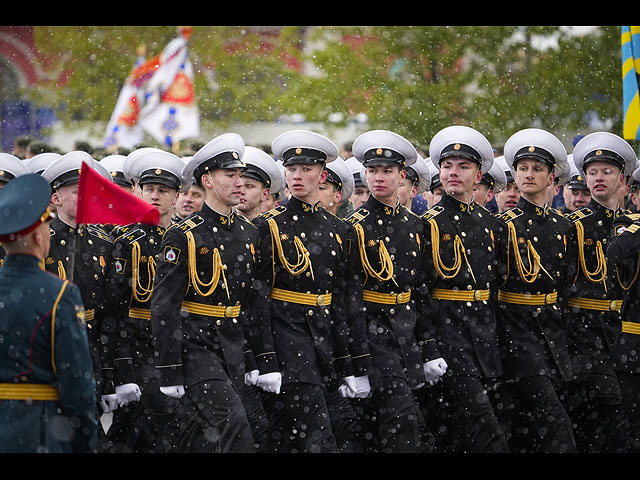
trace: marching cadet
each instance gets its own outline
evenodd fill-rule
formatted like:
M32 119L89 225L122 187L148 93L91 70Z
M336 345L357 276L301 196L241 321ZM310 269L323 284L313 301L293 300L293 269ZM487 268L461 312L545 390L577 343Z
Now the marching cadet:
M174 154L159 149L147 151L137 156L130 164L130 176L135 183L140 186L142 199L158 208L160 215L159 225L134 224L120 230L121 234L114 241L106 272L107 298L117 328L110 334L114 345L113 380L119 399L119 408L113 412L113 419L108 434L114 452L127 452L146 453L175 451L178 440L181 400L163 395L159 389L158 374L154 366L154 348L150 320L151 316L150 303L161 244L164 234L171 224L171 213L177 197L182 189L190 186L181 178L184 162Z
M39 175L28 173L12 180L0 192L0 210L2 214L0 225L0 241L8 254L0 273L0 337L6 340L0 342L0 453L51 453L92 452L96 449L99 424L96 412L95 380L84 320L84 309L78 287L41 270L40 261L47 255L50 240L48 226L53 216L47 208L51 197L51 190L46 180Z
M587 206L567 215L574 227L575 244L578 254L578 270L573 280L573 292L568 301L569 310L565 313L569 350L576 380L568 385L568 412L573 421L578 450L582 452L621 452L625 449L621 411L622 393L617 375L610 363L612 347L621 325L621 310L624 292L615 270L607 270L605 252L614 219L628 212L621 208L617 194L620 183L625 182L625 175L633 173L637 163L635 153L626 141L609 132L594 132L584 137L576 144L573 154L576 169L585 176L587 185L591 193L591 200Z
M429 169L424 158L418 154L415 163L406 167L406 175L399 186L398 193L399 203L411 212L412 210L413 199L418 195L420 195L430 187L430 180Z
M504 373L501 385L531 420L528 431L534 433L524 447L541 452L575 452L576 448L571 423L560 397L564 383L574 379L567 347L567 336L562 313L565 309L575 271L575 252L570 251L571 223L547 204L547 191L555 182L554 176L562 174L566 168L567 154L564 146L555 136L544 130L532 128L519 131L510 137L504 147L505 159L514 172L514 179L521 194L517 207L508 210L497 217L504 222L504 233L500 238L500 252L506 252L506 272L501 272L497 311L498 329ZM520 451L521 446L510 445L512 451Z
M269 419L269 452L325 453L338 451L325 397L328 385L346 377L350 391L355 392L355 383L349 370L348 330L345 306L346 260L342 245L345 239L335 232L334 217L319 205L317 187L328 176L324 166L338 157L338 150L334 143L320 134L302 130L291 130L280 135L272 142L272 152L284 164L286 182L291 196L287 203L269 211L253 220L260 234L258 275L264 307L261 313L265 328L272 329L278 372L260 375L258 382L266 391L263 400Z
M254 220L257 216L269 210L273 207L272 199L283 190L283 176L277 162L262 149L251 146L245 146L244 153L242 160L245 165L242 175L242 185L240 201L236 208L238 213L242 215L250 221ZM268 420L262 399L262 389L256 385L250 383L244 385L242 398L245 409L252 431L256 453L268 452Z
M56 160L63 155L57 153L51 152L45 152L36 155L30 158L23 161L23 162L29 169L33 173L41 175L44 170L51 162Z
M351 171L354 179L354 190L349 199L353 210L357 210L362 204L366 202L370 195L370 191L364 179L364 169L362 163L352 156L344 161Z
M640 304L640 285L637 280L640 269L640 251L637 232L640 228L640 213L630 213L614 218L612 226L613 233L606 250L607 270L616 274L620 286L625 292L622 310L621 324L611 350L611 359L618 376L622 393L623 411L625 424L624 433L626 437L626 451L630 453L640 453L640 382L640 358L637 353L640 346L640 319L637 312ZM640 169L636 169L633 174L634 181L640 180Z
M430 359L443 358L447 367L440 386L446 403L451 405L450 419L445 426L451 433L440 448L469 452L502 453L509 451L505 434L499 424L486 391L502 373L495 313L492 298L496 291L499 262L496 239L502 234L499 223L486 208L474 200L474 188L491 170L493 163L493 150L489 142L480 132L465 126L450 126L436 133L430 144L429 151L431 160L438 169L444 191L441 201L425 213L423 217L426 224L425 251L422 269L431 298L420 320L421 328L428 331L426 339L434 338L435 342L426 341L425 348ZM489 188L493 188L494 179L490 177ZM431 415L427 408L426 417Z
M245 146L242 136L229 132L213 139L196 152L184 167L182 177L192 179L206 190L205 201L200 211L168 229L162 239L151 300L151 323L156 352L155 368L159 371L160 391L166 395L183 399L185 425L181 433L179 452L255 452L252 434L241 399L246 373L254 373L249 380L254 383L259 364L252 351L254 331L263 331L252 317L253 308L258 302L252 296L255 291L254 274L258 232L246 219L236 214L234 208L239 203L244 165L241 161ZM264 351L257 351L263 362L260 371L266 373L271 355Z
M423 444L423 422L413 392L427 383L426 371L437 370L435 378L442 373L439 367L432 367L423 357L417 333L417 324L424 291L420 282L420 263L423 251L424 225L420 218L399 204L398 188L405 175L405 167L416 163L417 152L410 142L396 133L383 130L372 130L359 136L353 143L353 154L364 166L367 184L371 192L369 199L345 220L350 226L347 246L349 267L347 304L351 333L351 354L355 380L369 387L371 395L358 401L360 419L366 427L365 436L370 436L374 442L371 448L381 452L419 452L427 450Z
M242 160L245 164L246 168L242 173L243 182L242 193L240 201L237 207L237 211L250 220L271 209L273 205L271 201L272 196L281 192L283 185L282 176L279 168L275 160L268 154L264 151L256 147L246 146L244 155Z
M577 169L573 157L573 153L568 156L568 163L570 171L567 180L563 185L563 196L565 207L563 211L565 215L570 214L586 206L590 203L592 195L585 180L584 174Z
M497 204L499 214L504 212L509 209L516 207L520 199L520 193L514 180L513 173L510 167L506 162L504 156L499 156L494 159L494 164L501 166L506 178L506 186L499 192L495 193L496 204Z
M339 155L334 161L326 164L327 176L326 180L318 185L318 191L320 204L329 212L336 216L343 217L338 213L341 208L348 200L354 191L355 187L355 181L350 169Z
M84 306L89 342L94 362L98 398L113 401L113 386L110 381L102 382L103 378L107 379L111 376L108 371L102 371L101 361L105 347L102 342L103 327L108 329L108 325L103 325L104 307L102 295L104 284L104 269L113 244L107 233L97 225L78 225L76 221L77 195L81 169L83 162L95 169L97 162L85 151L72 151L55 160L42 172L42 176L49 182L52 190L51 201L57 213L50 225L51 244L49 253L44 260L44 268L64 280L68 280L79 287Z

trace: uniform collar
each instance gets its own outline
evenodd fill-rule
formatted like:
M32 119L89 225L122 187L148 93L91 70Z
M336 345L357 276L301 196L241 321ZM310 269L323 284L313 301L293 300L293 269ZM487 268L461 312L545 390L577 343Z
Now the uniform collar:
M205 202L202 207L201 212L211 219L212 222L222 226L230 227L237 219L237 215L233 209L232 209L230 214L228 215L220 213L214 210L209 206Z
M444 207L450 210L457 212L470 214L477 208L477 204L473 199L469 202L462 202L450 195L445 191L442 196L441 203Z
M369 210L375 211L382 215L391 216L398 215L401 211L399 200L397 200L396 205L392 207L376 199L374 195L370 195L367 201L367 206Z
M521 196L517 206L530 216L544 218L548 216L551 212L551 208L546 204L542 206L537 205L527 200Z
M287 203L287 208L292 210L299 211L306 213L311 213L319 211L320 207L319 201L317 201L313 204L303 201L294 196L291 196Z
M613 219L625 214L625 210L618 205L615 209L608 208L597 202L593 197L588 205L590 209L609 219Z

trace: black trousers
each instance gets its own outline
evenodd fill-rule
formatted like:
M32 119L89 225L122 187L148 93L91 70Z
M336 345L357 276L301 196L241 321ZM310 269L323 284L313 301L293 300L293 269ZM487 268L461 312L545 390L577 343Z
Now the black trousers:
M434 452L439 453L506 453L510 451L506 436L498 420L487 385L478 376L467 376L447 375L433 386L420 389L416 394L429 431L433 433L435 439Z
M625 427L626 441L626 447L628 452L633 453L640 453L640 376L636 373L618 372L622 392L623 406L623 415Z
M116 453L170 453L176 451L180 434L183 410L182 400L166 396L161 392L156 381L146 385L139 401L117 408L113 413L112 422L105 439L105 451Z
M406 380L398 377L370 377L371 393L366 399L357 399L353 402L362 430L359 435L362 444L366 452L403 453L423 453L428 451L424 441L425 428L423 419L413 392L409 387Z
M256 453L263 453L267 452L268 442L268 420L262 399L262 389L253 385L249 386L245 384L242 396L242 400L251 429L254 442L254 446Z
M501 383L498 389L500 400L500 407L496 408L496 413L505 432L512 452L521 453L565 453L577 452L575 438L570 418L566 410L561 397L563 387L549 377L540 375L526 378L521 378L516 381Z
M586 375L581 375L575 380L567 385L566 405L568 414L572 420L578 451L582 453L607 453L624 452L626 448L626 439L623 414L622 413L622 395L620 382L616 376L597 373L591 373Z
M287 383L282 386L279 394L264 392L262 396L264 405L269 421L268 446L267 450L271 453L335 453L339 452L336 440L332 430L331 422L325 396L326 391L322 386L308 383Z
M184 399L185 427L181 435L179 446L179 452L204 453L251 453L255 452L253 437L241 397L236 388L229 381L221 380L210 380L187 387Z

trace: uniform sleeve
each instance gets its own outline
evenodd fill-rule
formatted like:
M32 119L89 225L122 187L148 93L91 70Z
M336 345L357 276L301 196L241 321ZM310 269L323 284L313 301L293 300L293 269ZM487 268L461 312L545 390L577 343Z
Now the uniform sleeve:
M419 287L419 304L417 328L417 338L422 348L422 358L424 362L442 357L437 347L436 334L436 328L433 323L434 311L432 304L431 293L434 288L437 273L434 264L432 249L431 234L431 225L424 220L423 246L421 259Z
M90 353L83 307L79 290L74 284L68 284L55 310L54 345L54 354L59 394L59 401L64 415L69 421L68 426L74 429L72 444L75 452L91 452L97 447L98 423L96 404L95 381L92 358Z
M258 335L254 336L256 343L254 350L256 364L261 374L279 371L279 365L276 356L270 317L270 295L273 277L272 268L272 260L271 239L268 225L262 219L256 219L254 222L259 232L258 245L256 251L256 275L253 286L253 296L255 303L254 313L255 323L258 327Z
M370 354L367 330L367 324L364 311L363 286L365 275L360 256L356 229L349 223L346 238L344 245L347 262L346 291L344 299L348 316L351 360L354 376L362 376L372 373L372 359Z
M112 248L110 258L105 270L105 314L103 326L103 334L105 339L104 348L104 354L107 358L103 360L103 368L106 369L115 386L133 382L135 378L129 339L130 333L127 329L126 319L130 302L131 257L130 250L123 241L117 241Z
M151 300L151 324L156 355L156 367L160 373L160 386L184 385L184 378L181 352L183 336L181 306L188 283L188 257L186 237L178 228L171 228L166 232L160 247L159 257Z

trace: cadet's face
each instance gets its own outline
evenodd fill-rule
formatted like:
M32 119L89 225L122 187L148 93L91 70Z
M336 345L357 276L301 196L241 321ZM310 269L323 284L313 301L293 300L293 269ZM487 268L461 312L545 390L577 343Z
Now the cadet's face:
M335 185L325 180L325 182L319 184L318 189L319 201L321 205L327 209L331 210L338 204L340 200L340 196Z
M77 206L78 184L73 184L60 187L52 194L52 202L55 206L58 213L65 219L75 219Z
M417 186L414 185L413 182L406 178L404 178L400 183L398 190L398 196L400 204L407 205L415 196L417 192Z
M368 187L356 187L353 194L349 198L350 201L354 209L358 208L368 200L370 193Z
M547 187L553 184L554 175L550 172L550 168L544 163L537 160L526 158L518 161L516 165L514 178L520 192L532 195L544 192L546 193Z
M176 201L175 210L181 218L185 218L192 213L200 211L204 202L204 190L200 187L196 185L192 185L187 191L180 193Z
M267 195L267 190L262 182L251 178L242 177L243 185L241 189L240 203L238 205L238 209L242 212L251 212L260 206L261 202Z
M512 208L516 206L520 198L520 193L515 183L509 182L506 189L500 192L495 194L496 201L500 213Z
M489 189L489 186L483 183L478 183L473 186L473 194L475 202L483 206L493 198L493 191Z
M609 163L605 162L594 162L588 164L585 171L586 175L586 183L593 196L597 199L605 199L617 194L617 190L624 181L624 177L621 173L620 169Z
M210 173L211 182L204 183L209 186L220 201L225 205L231 207L239 204L242 193L242 189L243 185L242 176L243 169L238 168L236 169L217 169Z
M427 202L429 209L435 205L441 201L444 190L443 186L439 186L431 190L424 193L424 197Z
M472 192L474 185L479 182L482 174L476 163L465 159L457 158L448 158L440 161L440 177L444 190L451 195L461 195L467 193Z
M376 166L370 166L366 167L365 172L367 183L372 194L379 200L388 204L395 204L397 200L399 184L405 178L406 172L404 169L400 170L399 166L378 165Z
M578 189L568 189L565 187L563 195L565 201L565 205L569 210L574 211L580 208L585 207L589 203L591 199L591 195L590 191L586 190Z
M141 198L158 209L161 216L166 215L170 213L176 200L177 191L164 185L155 183L146 183L141 186Z
M322 165L316 164L290 164L285 167L285 176L287 185L289 190L292 195L301 200L310 202L315 201L317 194L317 188L318 184L324 181L328 173L323 170Z

